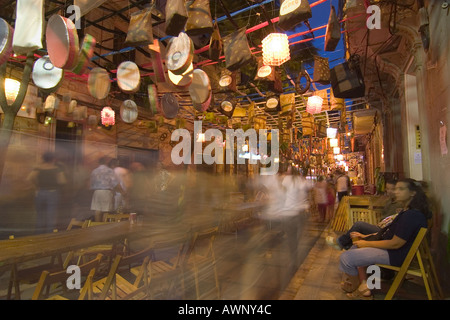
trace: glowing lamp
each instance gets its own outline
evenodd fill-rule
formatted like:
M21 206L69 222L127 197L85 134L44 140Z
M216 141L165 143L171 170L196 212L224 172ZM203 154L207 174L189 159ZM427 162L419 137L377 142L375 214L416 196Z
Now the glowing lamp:
M322 108L323 100L324 99L318 96L312 96L308 98L307 103L306 111L311 114L315 114L321 112Z
M103 125L105 126L114 125L115 123L115 114L114 109L113 111L111 107L104 107L101 112L101 120Z
M333 153L336 154L340 154L340 148L338 147L334 147L333 149Z
M206 141L205 136L205 134L203 133L199 133L196 141L199 142L204 142Z
M330 139L330 147L338 147L338 139Z
M286 34L280 33L271 33L266 37L262 40L263 62L264 66L279 66L290 59L290 53L288 37Z
M334 139L336 138L337 132L337 128L333 128L329 127L327 129L327 138Z
M6 98L9 103L13 103L15 100L18 94L20 87L20 82L16 80L8 78L6 78L5 81L5 94Z

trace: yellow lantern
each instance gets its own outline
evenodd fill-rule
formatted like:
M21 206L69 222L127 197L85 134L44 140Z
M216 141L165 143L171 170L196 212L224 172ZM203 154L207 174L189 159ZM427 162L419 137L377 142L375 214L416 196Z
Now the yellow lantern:
M8 102L9 103L13 103L15 100L18 94L20 87L20 82L16 80L8 78L6 78L5 81L5 95Z
M338 147L338 139L334 139L336 138L328 140L330 141L330 147Z
M264 66L279 66L290 59L290 51L288 38L286 34L280 33L271 33L266 37L262 40L263 62Z

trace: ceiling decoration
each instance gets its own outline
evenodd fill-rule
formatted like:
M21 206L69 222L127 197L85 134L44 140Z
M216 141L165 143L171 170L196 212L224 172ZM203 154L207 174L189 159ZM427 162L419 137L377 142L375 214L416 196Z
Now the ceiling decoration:
M206 15L211 17L211 25L197 26L187 20L189 26L177 41L179 26L174 25L176 21L172 11L167 17L166 1L131 0L127 1L79 1L74 4L87 3L82 8L80 27L77 31L80 40L87 38L85 50L91 57L88 65L82 64L77 68L86 72L65 70L64 77L69 80L90 84L88 91L99 99L104 99L105 95L124 101L132 97L138 106L150 112L139 112L139 120L155 114L151 109L155 99L160 101L169 94L176 98L179 107L177 116L192 121L205 111L213 112L218 116L224 115L220 107L226 99L233 99L232 105L247 108L252 104L256 117L266 116L267 128L278 127L280 120L287 121L288 116L277 112L268 112L267 103L269 99L279 100L281 94L293 94L294 100L291 119L294 127L302 128L302 116L306 111L308 98L322 90L322 110L313 114L313 118L336 128L343 127L342 120L351 121L353 110L366 107L367 101L363 98L350 99L337 103L329 83L322 80L314 81L313 76L316 66L315 57L327 58L330 69L346 61L344 48L346 33L352 32L349 28L340 30L344 35L334 50L325 51L325 40L330 15L334 17L333 6L339 7L339 0L309 0L309 13L303 16L301 22L288 28L286 23L280 29L280 4L278 0L242 1L229 0L200 2L209 4L209 11ZM215 60L210 57L210 39L204 35L212 32L214 26L218 27L220 39L238 30L244 30L254 63L249 63L232 72L226 74L226 57L223 52ZM275 32L282 33L288 42L288 56L271 66L272 77L259 74L258 59L263 57L263 39ZM194 102L191 87L195 70L202 70L209 76L211 96ZM73 1L49 0L44 5L46 22L56 15L70 17L72 12L68 10ZM133 80L133 86L121 85L120 80L121 64L128 61L136 63L133 75L139 74L141 81ZM4 1L0 2L3 10L0 16L13 26L16 1ZM135 37L134 27L139 19L148 24L150 19L152 32L140 40ZM346 23L360 19L361 13L356 9L353 14L349 10L345 18ZM10 59L12 66L22 66L24 59L18 56ZM47 47L36 51L36 58L48 55ZM168 20L172 23L170 27L171 35L166 34ZM386 56L389 52L389 48L384 47L382 53ZM343 108L348 109L344 119L341 113ZM153 85L151 98L149 98L149 85ZM248 119L248 115L240 118L243 123ZM224 77L231 81L224 86ZM109 78L111 82L110 88L105 82ZM163 71L172 73L164 77ZM341 16L339 23L345 23ZM197 9L190 7L188 11Z

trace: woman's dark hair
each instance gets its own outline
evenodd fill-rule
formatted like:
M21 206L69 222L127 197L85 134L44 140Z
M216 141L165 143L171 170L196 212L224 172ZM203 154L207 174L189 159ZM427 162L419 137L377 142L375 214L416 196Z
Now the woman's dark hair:
M398 180L398 182L402 182L407 184L409 191L415 191L416 193L410 202L408 206L410 209L414 209L419 211L425 215L428 220L432 217L432 213L430 209L429 204L428 198L425 193L420 182L410 178L407 178Z

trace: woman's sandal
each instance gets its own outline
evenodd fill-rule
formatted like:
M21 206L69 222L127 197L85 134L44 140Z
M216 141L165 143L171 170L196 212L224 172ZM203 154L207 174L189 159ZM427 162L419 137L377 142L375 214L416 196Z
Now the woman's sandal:
M348 293L352 293L353 292L358 288L359 284L353 284L349 279L345 279L347 280L341 282L341 288L344 292Z
M347 293L347 297L351 299L352 300L373 300L374 298L370 290L371 289L366 288L365 290L361 291L358 289L350 293ZM367 292L371 293L369 294L371 295L367 295Z

